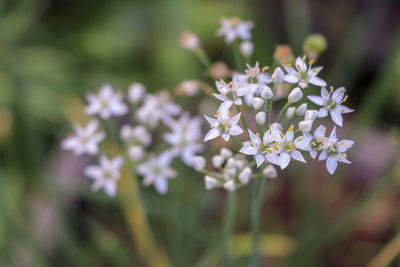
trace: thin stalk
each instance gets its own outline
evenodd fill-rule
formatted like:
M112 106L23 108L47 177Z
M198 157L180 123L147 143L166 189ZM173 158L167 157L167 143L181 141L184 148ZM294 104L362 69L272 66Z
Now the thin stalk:
M234 220L236 209L236 193L237 192L233 191L231 193L230 191L227 200L223 226L222 232L223 236L222 240L223 242L222 246L223 266L227 266L228 267L232 266L231 251L232 249L230 243L231 245L231 237L233 230Z
M200 47L195 50L194 51L199 60L204 66L207 69L211 69L212 64L209 58L205 52L201 47Z
M290 108L291 104L290 102L287 102L282 109L278 115L277 120L278 121L280 121L281 118L284 113L288 108L289 106Z
M260 220L262 212L261 213L262 199L266 178L262 177L255 180L253 188L253 195L251 207L251 221L252 243L252 250L250 266L255 267L259 267L259 262L260 230Z
M241 116L241 121L246 130L248 131L248 127L247 123L244 118L242 113ZM237 105L235 105L238 113L242 112L241 111L240 107Z
M241 71L243 67L242 59L239 50L239 44L238 42L234 42L232 45L233 52L234 56L234 60L236 68L239 71Z
M265 122L267 126L269 125L269 121L268 116L269 118L268 107L268 101L269 101L267 98L264 102L264 110L265 114L266 122Z
M235 137L236 136L231 136L231 137L237 145L242 146L243 146L242 142Z

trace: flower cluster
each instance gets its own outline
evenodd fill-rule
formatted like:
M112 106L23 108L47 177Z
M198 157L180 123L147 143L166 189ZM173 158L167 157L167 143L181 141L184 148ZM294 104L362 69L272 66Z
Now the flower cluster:
M293 161L306 162L304 155L308 152L314 160L319 153L318 161L326 160L326 168L331 175L335 172L338 162L350 164L346 152L354 143L350 140L337 140L335 125L329 136L325 137L326 127L315 121L330 115L334 124L341 127L343 123L342 114L354 111L344 105L347 99L345 87L327 89L327 83L319 77L323 67L314 65L314 60L303 56L289 62L288 56L285 65L280 61L276 61L273 68L261 67L257 61L254 66L247 64L244 71L232 72L231 80L219 80L215 82L216 92L211 95L219 101L219 106L213 117L209 114L203 115L210 126L210 130L205 133L204 142L220 137L227 142L233 139L239 148L236 154L222 152L212 158L213 168L219 172L209 172L205 170L205 159L199 156L194 157L195 168L205 174L206 189L210 189L219 186L223 187L227 190L233 190L247 183L250 178L262 175L273 178L277 176L275 166L285 169ZM221 26L216 35L225 37L226 44L230 44L236 39L249 42L251 35L250 31L254 26L252 22L245 22L237 18L227 19L223 18L221 22ZM286 98L286 102L281 108L279 114L275 116L273 104ZM311 95L315 87L319 88L321 96ZM317 109L309 109L310 106L317 106Z
M86 154L99 156L99 165L87 166L84 171L85 175L94 180L92 188L96 191L102 188L111 197L117 194L117 182L121 176L121 170L122 166L130 167L143 177L143 182L145 186L152 185L161 195L168 191L168 180L176 176L176 171L170 166L174 159L179 157L188 166L192 166L192 158L204 149L201 143L201 117L192 117L186 112L182 112L182 107L171 101L168 92L162 91L157 94L148 94L142 84L134 83L128 89L125 103L123 93L116 91L109 85L104 85L97 94L91 93L87 95L87 105L84 110L86 115L94 117L86 126L75 125L74 130L74 135L68 137L61 142L62 149L72 150L77 155ZM112 141L118 148L118 154L110 158L101 144ZM164 143L156 145L154 136L158 133L157 129L162 124L167 127L168 131L161 136ZM99 130L101 122L104 130ZM114 120L116 116L121 118L118 121ZM118 123L124 124L119 129ZM130 123L123 123L130 119Z

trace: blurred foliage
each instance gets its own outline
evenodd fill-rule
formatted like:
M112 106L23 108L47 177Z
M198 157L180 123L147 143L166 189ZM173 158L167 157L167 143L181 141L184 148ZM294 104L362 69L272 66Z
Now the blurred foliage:
M184 79L196 79L211 83L196 58L179 46L179 34L186 28L198 34L205 49L213 60L222 58L232 67L231 52L215 34L221 16L239 16L256 22L254 33L255 57L264 64L271 64L275 45L290 44L297 55L302 53L302 43L308 34L319 32L327 38L328 48L319 60L326 68L323 77L349 88L352 104L358 111L352 119L356 126L351 129L359 146L370 146L365 137L378 132L374 142L388 142L394 151L384 150L389 159L368 184L361 181L360 173L369 164L356 156L361 147L354 148L355 164L331 178L321 173L321 166L316 163L312 170L297 169L291 173L281 173L279 180L267 182L267 195L264 201L262 249L264 262L274 266L363 266L399 233L399 170L395 168L399 165L400 83L400 34L398 30L400 7L398 1L348 1L288 0L284 1L146 0L85 1L61 0L12 0L0 2L0 218L0 266L145 266L129 222L125 217L123 198L109 199L102 192L92 193L88 181L82 178L81 168L91 160L84 158L74 159L59 150L59 142L70 129L70 121L81 121L82 96L108 82L123 90L134 81L143 82L150 91L166 88L172 90ZM225 195L221 192L206 192L201 179L185 166L177 166L180 176L171 182L169 195L161 197L149 188L138 188L157 246L166 253L172 266L219 266L220 228L224 211ZM249 189L239 190L233 249L237 266L245 266L250 248L248 236ZM387 203L384 223L373 217L376 211L370 203ZM178 99L186 108L197 109L192 104ZM363 226L364 220L371 221L372 227Z

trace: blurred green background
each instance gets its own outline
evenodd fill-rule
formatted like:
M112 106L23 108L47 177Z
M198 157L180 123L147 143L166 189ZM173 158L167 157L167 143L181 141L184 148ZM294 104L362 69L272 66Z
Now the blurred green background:
M88 158L77 158L59 149L59 143L70 131L70 121L81 120L82 97L86 92L96 90L106 81L123 90L133 82L143 82L150 92L162 89L173 90L183 79L195 79L213 84L194 55L179 46L179 36L186 28L198 34L205 49L213 60L221 59L232 65L230 51L215 34L222 16L235 16L254 21L253 40L255 44L254 58L264 65L271 64L274 50L277 44L290 44L296 55L302 55L302 44L307 35L318 31L328 39L328 48L318 62L324 66L322 77L335 86L346 86L350 92L349 105L357 111L346 118L348 126L341 131L357 142L351 153L353 165L341 167L333 177L328 176L322 164L312 162L310 169L299 165L290 171L280 172L278 179L267 182L267 193L263 203L262 238L262 264L270 266L364 266L378 255L382 261L397 267L400 243L396 238L400 229L400 133L400 2L395 0L346 0L328 1L316 0L252 1L192 0L96 0L2 0L0 4L0 266L152 266L140 254L141 249L140 238L131 235L132 222L127 217L130 199L109 199L101 192L90 192L90 181L82 176L82 168L92 161ZM152 188L139 188L156 245L166 256L167 266L220 266L219 240L226 193L221 190L205 192L202 177L188 168L178 165L179 177L171 182L169 195L158 196ZM234 266L246 266L249 255L249 187L239 191L237 213L232 243ZM191 103L180 100L182 105L188 107Z

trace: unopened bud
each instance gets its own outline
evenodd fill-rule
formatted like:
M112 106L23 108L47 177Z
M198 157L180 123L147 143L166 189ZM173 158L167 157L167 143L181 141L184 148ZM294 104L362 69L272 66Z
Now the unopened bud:
M241 172L238 177L241 183L243 184L247 184L249 181L252 174L252 170L248 167L247 167L245 168L241 171Z
M257 110L258 109L262 107L264 103L264 100L262 98L258 97L254 97L252 102L253 108Z
M128 92L128 100L132 103L136 103L141 100L142 100L145 94L145 88L143 84L139 83L134 83L129 87Z
M134 161L138 161L142 159L143 157L143 148L140 146L133 146L129 148L128 153L129 157Z
M206 163L205 158L201 156L194 156L192 159L192 164L195 170L200 171L204 170Z
M299 124L299 129L304 133L309 133L312 129L313 120L307 120L303 121L300 121Z
M226 184L225 182L223 186L226 190L230 191L234 191L235 189L235 184L233 180L231 180L227 181Z
M224 158L220 155L216 155L212 157L212 163L215 168L220 168L224 162Z
M300 88L296 87L297 88L294 88L288 96L288 101L291 103L295 103L299 101L301 98L302 100L303 95L302 90Z
M271 164L267 166L263 171L263 175L269 178L272 178L273 179L277 177L277 172L276 168L272 165Z
M227 148L223 147L222 149L221 147L220 154L224 159L231 157L233 155L232 151Z
M196 50L199 46L199 40L198 36L191 32L187 30L186 30L182 33L181 38L181 46L189 50Z
M315 120L317 117L319 113L317 110L307 110L305 113L305 120Z
M301 105L297 107L296 112L297 115L302 116L304 115L307 110L307 103L305 103L301 104Z
M326 50L327 46L327 41L325 37L323 35L316 33L317 34L312 34L307 37L303 44L303 49L306 54L311 58L314 59L318 58L318 56Z
M254 44L250 41L243 41L240 45L240 52L244 57L248 57L252 55L254 50Z
M274 55L274 59L282 65L286 64L290 64L294 61L294 57L290 46L286 45L278 45L275 50Z
M295 114L296 108L297 107L289 107L286 112L286 117L289 119L293 118Z
M265 112L258 112L255 117L257 124L263 125L264 124L266 120L266 116Z
M209 190L215 188L218 183L218 181L214 178L210 176L206 175L208 176L205 176L205 186L207 190Z
M275 83L283 83L284 79L284 73L280 67L277 67L274 71L271 77L272 81Z
M266 86L265 85L261 92L261 97L264 99L269 99L273 97L273 93L270 87Z

